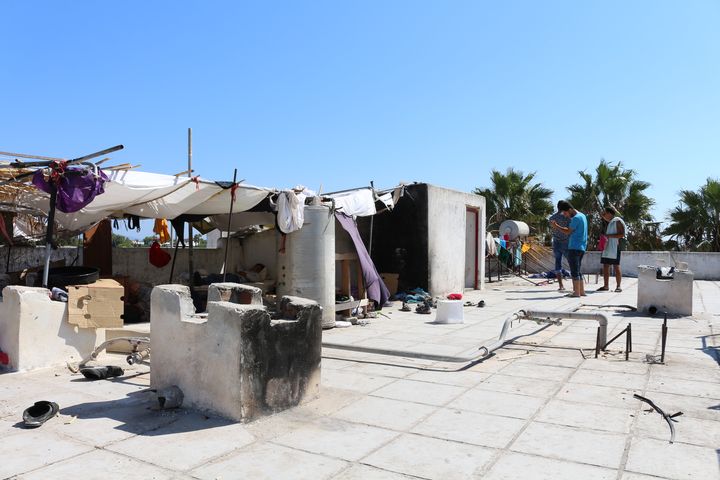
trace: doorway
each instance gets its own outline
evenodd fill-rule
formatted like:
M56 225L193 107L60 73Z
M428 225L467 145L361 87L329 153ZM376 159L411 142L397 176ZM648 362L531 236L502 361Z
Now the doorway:
M474 208L466 207L465 252L465 288L478 289L478 274L479 268L478 264L479 218L479 210Z

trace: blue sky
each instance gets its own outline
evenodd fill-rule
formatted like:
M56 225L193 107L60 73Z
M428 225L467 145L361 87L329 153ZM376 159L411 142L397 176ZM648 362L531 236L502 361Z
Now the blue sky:
M186 168L186 127L194 128L194 169L205 178L230 179L234 167L248 183L284 188L300 184L326 191L365 185L391 186L401 181L424 181L464 191L488 184L489 170L511 167L538 173L538 179L556 191L555 200L566 196L565 187L579 180L576 171L595 167L601 158L636 169L641 179L652 182L656 216L662 219L675 202L678 189L695 189L709 176L720 177L720 1L528 1L524 2L456 1L335 1L181 2L3 1L0 5L3 20L0 134L0 150L70 157L122 143L127 148L113 157L118 162L141 163L144 170L173 174Z

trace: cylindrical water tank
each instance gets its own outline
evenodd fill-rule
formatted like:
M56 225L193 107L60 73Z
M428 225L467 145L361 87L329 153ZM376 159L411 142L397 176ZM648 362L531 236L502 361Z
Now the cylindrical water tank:
M510 240L512 241L522 237L527 237L529 234L529 226L525 222L513 220L506 220L501 223L499 230L499 238L504 239Z
M287 235L285 241L285 253L278 254L278 279L277 290L278 296L290 295L315 300L322 308L322 328L332 328L335 324L335 219L329 208L324 206L305 206L303 228Z

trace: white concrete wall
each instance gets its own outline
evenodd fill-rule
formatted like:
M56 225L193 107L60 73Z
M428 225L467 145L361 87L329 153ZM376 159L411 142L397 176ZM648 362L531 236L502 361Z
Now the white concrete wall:
M621 257L621 267L624 276L636 278L638 274L638 265L663 266L673 266L678 262L687 262L689 270L693 272L695 280L720 280L720 252L672 252L660 251L656 252L638 251L623 251ZM600 257L600 251L587 252L583 260L583 272L593 273L601 270Z
M113 248L113 275L126 275L140 282L147 282L154 285L168 284L172 260L165 267L157 268L149 263L149 248ZM195 248L193 252L194 266L196 270L203 269L211 273L220 273L224 257L224 249L205 249ZM188 273L188 249L178 248L174 276L174 281L179 281L181 275ZM167 252L173 255L174 251L168 247Z
M481 196L428 185L428 251L429 273L429 291L434 295L443 295L454 292L463 292L465 283L465 267L466 215L467 207L478 208L479 214L478 264L478 273L479 289L484 288L485 262L485 248L484 233L486 228L485 211L485 199Z
M258 263L265 265L268 272L268 278L277 280L278 276L277 271L278 261L279 235L276 229L266 230L257 234L250 235L240 240L241 250L241 256L238 258L239 264L246 268L251 268Z
M67 318L67 303L51 301L48 290L42 288L10 286L3 289L3 296L0 302L0 350L8 354L10 361L9 369L23 371L60 365L64 365L68 362L77 362L94 350L96 342L102 341L95 329L82 329L68 323Z

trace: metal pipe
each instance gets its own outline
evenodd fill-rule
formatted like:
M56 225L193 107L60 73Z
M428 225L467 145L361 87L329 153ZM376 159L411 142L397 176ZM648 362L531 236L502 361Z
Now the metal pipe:
M604 346L607 340L607 332L608 318L604 313L598 312L585 312L563 311L551 311L529 310L524 310L525 318L555 318L579 320L587 320L598 321L600 328L600 344Z

